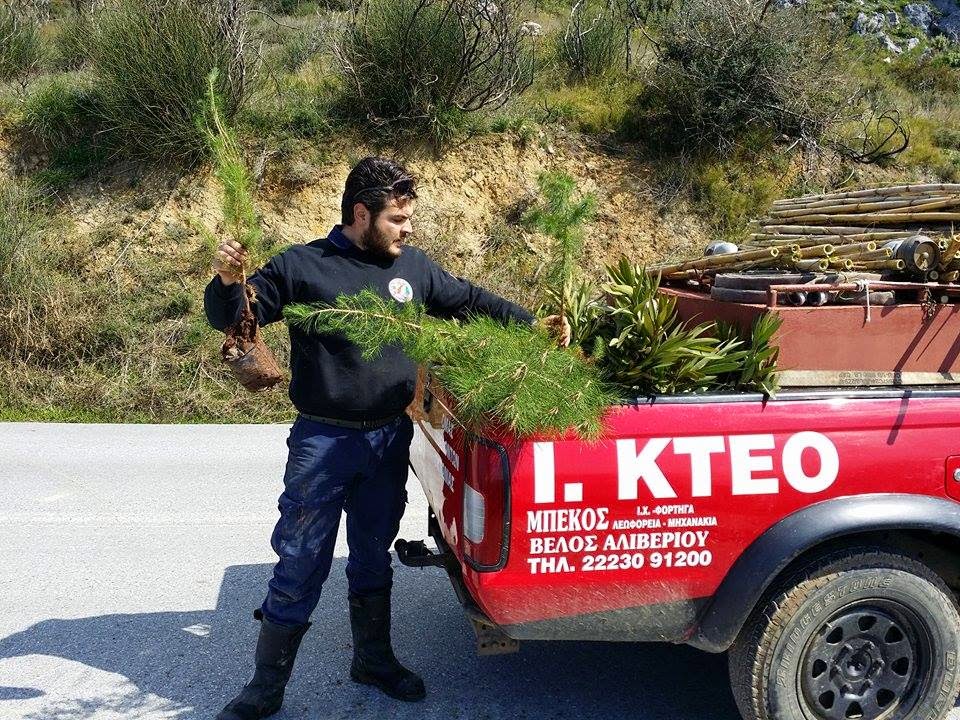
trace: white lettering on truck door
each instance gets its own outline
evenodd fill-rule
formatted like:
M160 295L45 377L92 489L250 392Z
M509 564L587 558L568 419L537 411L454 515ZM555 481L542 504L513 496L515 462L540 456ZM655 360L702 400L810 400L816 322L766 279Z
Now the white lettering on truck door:
M617 441L618 477L618 500L634 500L638 498L638 480L642 479L654 498L676 498L677 494L664 475L656 461L660 453L671 443L671 438L651 438L638 455L636 449L636 441L632 439L622 439Z
M830 487L836 479L839 471L839 458L837 449L831 440L821 433L806 431L791 436L784 445L782 456L783 473L788 483L799 492L808 493L818 493ZM800 460L805 449L812 449L818 454L820 462L819 472L813 476L808 476L804 471Z
M673 453L690 455L691 473L691 497L710 497L712 493L712 480L711 455L717 453L723 453L725 449L723 436L704 436L702 437L678 437L673 440Z
M773 434L763 435L741 435L729 437L729 445L732 491L732 495L757 495L778 493L778 480L776 476L754 477L754 473L773 471L773 458L769 455L752 455L752 451L773 450L775 446Z

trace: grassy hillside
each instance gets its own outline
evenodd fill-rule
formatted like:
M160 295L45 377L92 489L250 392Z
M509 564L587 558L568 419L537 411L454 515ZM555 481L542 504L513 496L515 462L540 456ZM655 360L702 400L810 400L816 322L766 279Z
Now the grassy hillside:
M540 301L547 242L519 222L536 197L539 174L562 169L597 198L597 215L587 229L584 265L588 275L623 254L645 262L697 254L710 238L739 238L747 222L775 198L808 190L915 180L957 181L960 176L960 53L945 35L930 36L904 21L887 29L899 48L915 37L914 49L893 54L880 36L850 33L859 12L903 12L902 4L767 11L720 0L684 0L682 5L577 4L543 0L451 7L469 15L479 34L465 38L446 20L444 0L330 0L329 4L271 0L229 17L218 3L195 0L109 0L97 3L30 3L0 12L0 98L0 419L151 421L271 421L292 417L284 389L249 396L219 366L221 334L207 327L201 305L215 239L222 230L219 194L196 122L208 69L221 68L220 92L258 184L258 212L273 249L322 237L338 219L343 179L354 161L373 152L400 157L421 179L415 241L450 269L532 308ZM285 328L271 325L265 335L282 362L286 357ZM723 23L731 12L748 14Z

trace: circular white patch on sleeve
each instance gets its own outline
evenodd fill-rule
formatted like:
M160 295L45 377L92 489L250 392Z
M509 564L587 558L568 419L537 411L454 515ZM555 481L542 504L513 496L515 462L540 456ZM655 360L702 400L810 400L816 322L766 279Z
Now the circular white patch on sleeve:
M388 288L391 295L394 299L402 303L408 302L413 299L413 290L409 282L402 278L394 278L389 283Z

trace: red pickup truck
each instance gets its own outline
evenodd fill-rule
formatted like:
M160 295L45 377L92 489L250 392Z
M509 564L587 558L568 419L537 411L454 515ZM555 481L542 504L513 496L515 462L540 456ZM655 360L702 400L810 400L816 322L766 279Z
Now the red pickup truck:
M960 588L960 389L900 388L787 391L770 400L758 395L707 395L652 398L610 409L602 439L515 437L493 426L477 434L459 423L452 399L428 376L415 402L417 428L410 461L430 504L429 529L437 550L420 541L396 543L401 562L414 566L435 565L445 568L477 633L480 652L509 652L522 640L660 641L689 644L709 652L729 652L730 679L737 704L745 720L945 718L960 692L960 623L956 594Z

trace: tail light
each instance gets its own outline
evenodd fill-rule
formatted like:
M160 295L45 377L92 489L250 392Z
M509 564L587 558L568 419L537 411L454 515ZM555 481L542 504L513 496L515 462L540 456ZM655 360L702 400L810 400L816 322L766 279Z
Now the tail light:
M463 485L463 542L464 556L469 566L478 571L494 571L502 569L506 565L509 549L510 513L509 464L506 452L502 446L482 438L473 438L470 448L469 472Z

